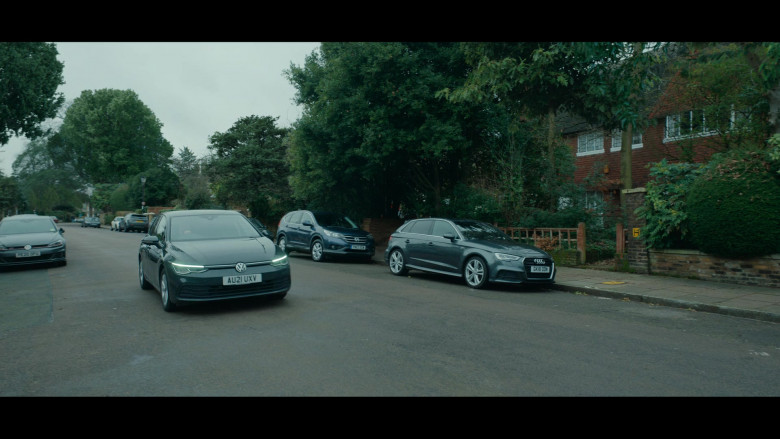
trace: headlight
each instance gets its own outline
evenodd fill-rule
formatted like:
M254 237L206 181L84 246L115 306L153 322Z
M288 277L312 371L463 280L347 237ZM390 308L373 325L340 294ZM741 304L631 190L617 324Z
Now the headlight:
M274 266L281 266L288 265L288 259L287 255L284 255L271 261L271 265Z
M47 245L47 247L53 248L55 247L59 247L63 246L63 241L61 240L57 240L53 242L52 242ZM1 245L0 248L2 248Z
M495 256L498 260L503 261L517 261L523 258L514 255L499 253L495 253Z
M172 267L177 274L184 275L192 273L196 273L205 272L206 268L202 265L190 265L175 263L171 263Z
M340 233L334 232L328 230L324 230L324 232L328 237L344 239L344 235Z

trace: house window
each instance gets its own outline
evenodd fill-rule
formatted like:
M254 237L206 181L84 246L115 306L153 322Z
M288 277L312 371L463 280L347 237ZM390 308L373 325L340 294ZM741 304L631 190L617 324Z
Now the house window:
M602 131L592 131L594 132L585 133L578 136L578 147L577 154L578 156L602 153L604 153L604 140Z
M594 222L602 227L604 224L603 212L604 206L604 200L602 192L596 191L586 191L584 200L585 208L592 211L598 215L594 217Z
M585 194L584 205L585 203L585 208L591 210L600 211L603 204L603 196L602 192L598 191L587 191Z
M695 137L711 135L715 132L707 127L705 115L703 110L692 110L666 116L666 122L664 143L666 142Z
M611 152L618 152L621 150L622 136L622 130L613 130L612 135ZM643 144L642 133L634 131L632 134L632 149L642 148Z

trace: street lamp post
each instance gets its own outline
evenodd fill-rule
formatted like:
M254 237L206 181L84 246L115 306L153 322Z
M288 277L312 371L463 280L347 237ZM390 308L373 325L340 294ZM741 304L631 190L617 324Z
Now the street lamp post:
M141 178L142 188L142 193L141 212L144 213L145 211L145 187L146 177L141 175L140 180Z

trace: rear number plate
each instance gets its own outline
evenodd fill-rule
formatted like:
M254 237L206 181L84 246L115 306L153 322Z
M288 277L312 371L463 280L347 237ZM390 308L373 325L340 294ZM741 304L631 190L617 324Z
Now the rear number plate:
M252 274L248 275L224 276L223 279L223 286L240 285L255 283L259 283L262 282L262 274Z
M533 273L549 273L550 271L550 267L548 266L530 266L530 272Z
M32 250L34 251L23 251L17 252L15 256L18 258L31 257L41 256L40 255L40 251L36 250Z

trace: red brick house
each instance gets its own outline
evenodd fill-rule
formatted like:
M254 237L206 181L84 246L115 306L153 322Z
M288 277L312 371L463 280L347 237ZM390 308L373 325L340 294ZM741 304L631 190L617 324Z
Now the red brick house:
M670 162L683 161L683 147L690 150L687 160L700 163L708 161L713 154L722 148L717 132L707 127L703 112L697 109L679 111L667 103L673 94L667 92L658 102L650 113L650 120L647 128L633 134L631 175L633 188L644 187L651 178L648 164L658 162L665 158ZM589 199L593 197L619 205L621 185L621 131L610 132L584 123L567 122L561 124L561 133L574 156L576 169L574 177L576 183L584 183L587 189Z

